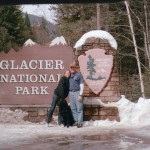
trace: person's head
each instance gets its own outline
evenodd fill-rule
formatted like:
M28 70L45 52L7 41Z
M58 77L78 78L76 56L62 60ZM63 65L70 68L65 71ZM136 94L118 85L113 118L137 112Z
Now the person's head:
M65 77L69 78L70 74L70 71L68 70L66 70L64 74Z
M71 63L70 66L70 72L72 73L76 72L76 64L75 63Z

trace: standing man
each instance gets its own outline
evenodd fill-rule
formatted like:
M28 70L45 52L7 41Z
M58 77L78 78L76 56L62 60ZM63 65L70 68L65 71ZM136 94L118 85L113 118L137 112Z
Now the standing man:
M69 90L69 96L70 104L73 116L75 121L75 126L76 124L78 128L79 128L83 126L83 97L84 83L82 74L79 72L77 72L75 63L72 63L70 66L70 70L71 74L69 80L69 85L70 83Z

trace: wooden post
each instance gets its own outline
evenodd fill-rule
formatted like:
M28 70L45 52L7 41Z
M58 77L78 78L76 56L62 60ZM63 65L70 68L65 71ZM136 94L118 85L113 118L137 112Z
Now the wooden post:
M96 8L97 20L97 30L100 30L101 26L100 23L101 25L100 20L100 4L98 3L96 4Z

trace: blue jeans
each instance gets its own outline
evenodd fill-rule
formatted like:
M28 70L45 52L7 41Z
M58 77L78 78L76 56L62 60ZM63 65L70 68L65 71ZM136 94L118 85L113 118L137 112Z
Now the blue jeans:
M75 122L79 123L80 124L84 123L83 122L83 100L79 101L78 102L78 98L80 93L79 91L75 92L71 92L70 90L69 95L70 104L72 112Z
M47 123L50 123L51 122L52 116L58 101L60 97L54 94L53 95L52 103L50 109L48 113ZM58 123L62 122L59 120L60 119L62 118L58 117L58 122Z

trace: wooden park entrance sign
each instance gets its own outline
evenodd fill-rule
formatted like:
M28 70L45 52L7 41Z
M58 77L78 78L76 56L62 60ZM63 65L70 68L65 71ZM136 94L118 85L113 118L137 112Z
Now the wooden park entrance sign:
M0 104L49 104L52 98L53 91L54 91L61 76L65 70L69 69L69 65L73 60L73 51L71 47L67 46L65 41L63 37L58 37L52 41L51 44L42 46L37 44L30 40L27 41L19 52L15 52L12 48L7 55L1 51L0 56Z
M117 43L113 36L109 33L105 31L101 30L94 30L86 33L77 41L74 47L77 50L75 51L76 57L76 65L77 63L85 81L85 85L83 94L84 98L84 120L103 120L107 119L112 120L118 120L119 122L118 109L114 107L107 107L101 106L100 102L98 101L100 100L107 103L108 102L115 102L119 100L120 98L119 77L117 69L116 59L115 55L117 48Z

